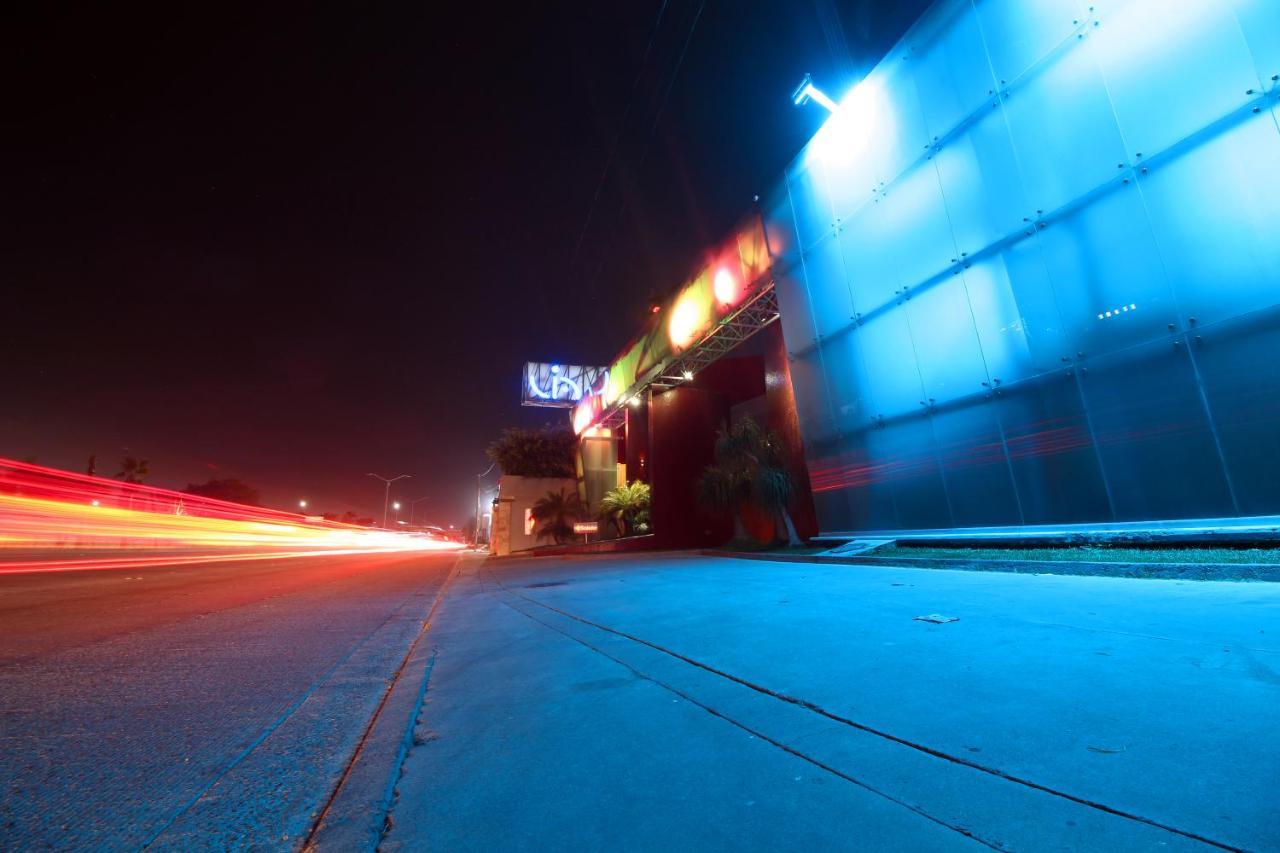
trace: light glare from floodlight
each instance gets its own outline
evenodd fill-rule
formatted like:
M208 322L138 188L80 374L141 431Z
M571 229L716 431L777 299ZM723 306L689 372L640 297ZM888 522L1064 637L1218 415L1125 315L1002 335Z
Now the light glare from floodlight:
M811 74L806 74L792 95L793 105L802 106L812 101L817 103L833 113L837 110L838 106L835 102L813 84Z

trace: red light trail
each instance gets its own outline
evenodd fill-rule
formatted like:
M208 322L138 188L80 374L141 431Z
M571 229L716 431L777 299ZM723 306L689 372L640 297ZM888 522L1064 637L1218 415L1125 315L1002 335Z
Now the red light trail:
M118 568L325 555L458 549L461 545L418 536L319 520L294 513L248 506L158 488L78 474L0 458L0 573ZM149 552L92 556L65 554L70 550ZM5 550L22 552L7 560Z

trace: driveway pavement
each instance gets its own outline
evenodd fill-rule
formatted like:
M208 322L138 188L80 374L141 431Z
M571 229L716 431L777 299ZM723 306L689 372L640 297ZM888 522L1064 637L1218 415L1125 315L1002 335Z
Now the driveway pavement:
M427 635L433 652L428 686L390 812L382 850L607 849L962 849L1081 850L1280 849L1280 585L1116 579L777 563L675 555L466 562ZM915 618L935 614L956 619L938 624Z

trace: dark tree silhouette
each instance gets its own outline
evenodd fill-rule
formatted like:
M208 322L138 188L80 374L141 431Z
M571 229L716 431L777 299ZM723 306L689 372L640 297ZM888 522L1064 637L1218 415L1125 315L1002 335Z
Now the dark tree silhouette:
M503 431L499 440L490 445L487 451L490 458L497 462L503 473L511 476L561 478L575 476L574 456L576 445L576 437L569 429L549 429L535 430L510 428Z
M259 490L236 478L226 479L211 479L204 483L198 484L190 483L182 491L188 494L254 506L259 506L261 501Z
M121 470L114 476L126 483L142 483L149 474L149 460L129 456L122 459Z

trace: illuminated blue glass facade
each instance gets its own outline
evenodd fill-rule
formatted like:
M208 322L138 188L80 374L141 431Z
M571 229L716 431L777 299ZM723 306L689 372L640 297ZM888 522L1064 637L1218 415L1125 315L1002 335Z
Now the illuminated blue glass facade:
M1280 513L1280 6L1278 0L940 0L849 96L763 201L783 325L821 527L826 533L1253 516Z

